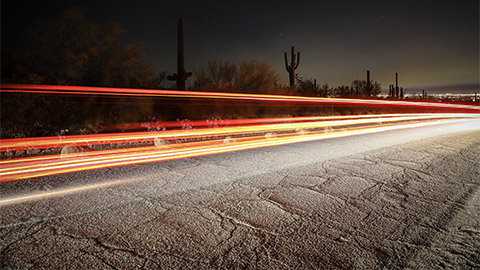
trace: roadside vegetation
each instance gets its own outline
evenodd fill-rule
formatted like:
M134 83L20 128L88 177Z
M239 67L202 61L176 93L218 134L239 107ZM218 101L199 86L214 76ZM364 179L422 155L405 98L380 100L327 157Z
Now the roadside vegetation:
M104 127L125 123L142 123L145 127L151 122L209 119L216 120L237 118L352 114L390 112L391 108L342 107L322 106L313 107L302 104L281 104L270 102L179 99L171 100L131 97L115 97L13 93L1 93L1 113L0 132L1 138L14 138L58 135L62 133L73 134L87 134L125 130L111 130ZM167 71L156 73L154 65L147 62L142 42L128 37L126 30L117 24L101 26L86 20L84 10L72 9L64 12L59 19L39 24L30 34L30 44L15 51L1 52L1 83L119 87L155 89L175 89L175 84L167 80ZM317 85L316 80L303 78L296 72L293 80L288 85L270 63L254 59L249 59L236 64L226 60L212 60L193 71L188 90L266 94L297 95L319 97L376 98L381 90L381 84L355 79L350 85L331 87L326 83ZM298 68L300 53L298 59L292 62ZM285 54L286 65L288 70L287 54Z

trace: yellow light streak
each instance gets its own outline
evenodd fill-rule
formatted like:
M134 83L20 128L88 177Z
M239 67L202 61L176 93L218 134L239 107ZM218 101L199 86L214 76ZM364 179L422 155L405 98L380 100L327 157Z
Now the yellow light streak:
M29 200L42 199L48 197L62 195L69 193L77 192L92 189L113 185L122 183L134 180L132 179L124 179L120 180L102 183L83 186L65 189L48 192L41 193L21 196L13 197L5 199L0 199L0 206L3 205L15 203Z
M81 145L127 142L150 141L156 138L167 139L179 139L206 136L215 136L239 134L249 132L272 132L290 129L335 126L350 124L364 124L378 122L403 121L408 120L434 118L453 117L457 118L462 117L479 117L479 114L408 114L404 115L397 115L393 117L382 115L372 118L372 116L358 116L357 119L351 119L335 121L321 121L294 123L252 125L242 126L211 128L205 128L189 130L177 130L157 132L113 133L115 134L102 134L75 136L67 136L62 139L56 137L12 139L0 140L0 150L4 151L12 149L22 149L31 147L35 145L40 148L53 147L60 147L72 144Z
M363 119L313 122L285 124L263 125L259 125L243 127L231 127L214 129L210 129L199 131L194 130L190 131L182 131L179 133L171 132L166 137L170 137L174 134L182 134L182 136L189 138L208 135L210 136L247 134L250 133L261 133L277 131L305 130L318 128L343 126L352 125L376 123L380 121L389 123L397 121L432 119L445 117L436 115L425 115L421 116L408 116L385 118L375 118ZM116 154L118 158L121 153L125 154L121 157L132 157L138 155L138 150L143 155L147 149L151 151L158 151L158 149L150 147L151 148L131 148L116 150L98 151L69 155L73 158L67 159L66 157L59 162L56 162L57 166L62 166L65 168L79 162L88 162L92 160L99 162L109 159L109 154ZM53 160L59 157L57 154L55 157L34 157L10 160L4 160L0 161L0 173L4 176L9 175L20 169L35 171L42 171L48 169L44 162L48 160ZM179 148L188 147L199 144L203 147L209 147L212 141L201 142L186 144L172 145L172 149L168 149L163 152L166 153L182 151L182 149L174 149ZM14 165L18 163L26 164L28 161L28 165L21 167ZM45 161L36 163L34 161ZM88 156L95 156L89 159ZM102 157L99 155L105 155Z
M290 133L282 134L276 134L276 137L254 136L239 138L232 142L224 144L222 140L204 141L181 144L173 148L159 149L145 148L145 150L137 149L131 152L125 152L123 148L118 154L113 149L107 154L100 155L65 159L52 160L38 164L19 163L20 166L15 166L7 168L3 168L0 177L0 182L3 182L50 175L119 166L162 161L236 151L295 143L357 135L422 126L426 126L443 122L454 121L445 119L441 120L435 119L435 122L394 125L392 124L388 125L350 128L344 130L327 133L320 131L311 132L307 134Z

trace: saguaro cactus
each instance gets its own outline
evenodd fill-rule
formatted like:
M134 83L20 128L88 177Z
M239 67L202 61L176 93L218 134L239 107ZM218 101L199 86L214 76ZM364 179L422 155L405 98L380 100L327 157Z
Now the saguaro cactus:
M177 63L177 73L167 77L168 79L172 81L176 81L177 86L177 90L185 90L185 80L193 74L190 72L186 72L184 66L184 20L181 16L181 18L179 18L178 29L178 45L177 50L178 48Z
M295 58L294 47L295 46L291 46L291 61L290 66L288 63L287 52L284 53L285 61L285 65L286 69L289 74L290 86L290 88L294 88L295 86L295 70L298 68L300 59L300 52L297 52L297 58Z
M396 84L395 89L395 97L398 98L399 98L399 93L398 78L398 73L395 73L395 80L396 82L395 86Z
M367 70L367 74L366 89L366 94L369 96L371 96L373 88L373 87L370 80L370 72L371 71Z

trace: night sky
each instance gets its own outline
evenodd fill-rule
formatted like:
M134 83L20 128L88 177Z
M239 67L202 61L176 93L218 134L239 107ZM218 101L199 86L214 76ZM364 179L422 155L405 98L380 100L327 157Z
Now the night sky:
M367 68L371 71L372 80L378 81L384 90L394 82L395 71L399 73L400 83L410 93L425 90L432 92L458 90L465 93L472 93L479 90L479 0L421 0L405 1L397 0L367 1L228 1L118 1L67 1L39 1L1 0L2 49L7 51L22 44L27 30L32 28L36 21L58 18L62 11L71 7L87 8L86 18L99 24L117 22L128 31L128 35L144 42L148 61L156 65L158 71L166 70L170 75L176 71L176 29L179 16L185 17L185 63L187 71L192 71L214 59L224 59L239 63L253 58L271 63L286 82L289 74L285 71L283 54L293 45L302 54L298 72L301 77L317 79L317 83L327 83L331 86L348 85L355 79L365 79ZM187 83L194 83L191 78Z

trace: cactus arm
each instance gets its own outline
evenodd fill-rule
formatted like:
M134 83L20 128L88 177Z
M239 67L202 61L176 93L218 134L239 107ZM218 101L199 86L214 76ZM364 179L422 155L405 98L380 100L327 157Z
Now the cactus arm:
M192 76L192 72L184 72L183 80L184 79L185 81L188 77Z
M287 71L290 72L289 66L288 63L287 52L284 53L285 61L285 66Z
M294 46L291 46L291 56L292 54L291 61L291 65L293 69L295 65L295 57L294 50Z
M171 81L176 81L178 79L178 75L176 74L174 74L170 76L167 76L167 79Z
M297 55L297 63L295 67L295 69L297 69L299 65L300 59L300 52L298 52Z

